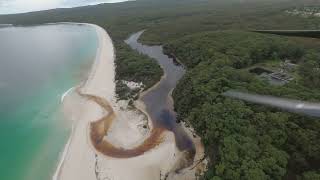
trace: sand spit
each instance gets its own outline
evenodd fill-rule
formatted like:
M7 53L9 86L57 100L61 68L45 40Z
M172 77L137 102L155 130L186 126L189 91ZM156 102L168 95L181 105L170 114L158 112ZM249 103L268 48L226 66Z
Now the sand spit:
M69 141L64 153L65 155L53 179L66 180L94 180L99 179L122 180L146 180L169 179L195 179L196 172L198 168L189 167L177 173L174 172L180 166L184 153L179 151L176 146L173 133L159 129L153 129L152 125L144 113L136 109L129 109L126 102L116 102L115 95L115 80L114 51L111 39L106 32L101 27L94 25L86 24L95 27L99 40L99 46L94 64L87 81L75 90L71 90L63 97L63 107L66 118L74 121L73 130ZM141 102L135 102L142 108ZM107 153L99 149L108 149ZM106 144L97 142L109 142ZM156 141L148 141L150 139Z
M113 121L116 117L115 113L113 109L109 103L105 100L99 97L92 95L84 94L79 92L80 95L89 99L89 100L93 101L97 104L107 112L109 112L105 116L98 120L90 123L90 139L92 144L95 148L98 151L102 154L107 156L119 158L128 158L137 156L141 155L155 147L159 145L162 141L162 134L165 130L160 128L156 128L152 129L150 134L147 139L143 141L140 145L131 149L127 149L120 147L116 147L111 143L105 137L108 133Z

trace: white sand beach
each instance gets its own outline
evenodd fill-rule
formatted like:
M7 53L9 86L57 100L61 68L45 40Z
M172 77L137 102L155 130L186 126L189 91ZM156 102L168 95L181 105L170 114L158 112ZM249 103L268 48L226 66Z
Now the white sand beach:
M92 144L89 136L90 126L90 122L95 121L109 113L104 110L97 104L79 95L74 89L64 96L62 105L66 118L73 121L73 130L71 136L53 179L54 180L95 180L99 179L122 180L146 180L169 179L195 179L195 175L199 168L189 167L177 174L174 171L183 154L176 147L173 133L166 131L163 134L163 141L156 147L142 155L130 158L115 158L104 155L96 151ZM116 116L105 138L114 145L125 149L129 149L135 147L144 141L150 134L152 126L151 122L146 115L135 109L127 108L127 102L116 102L115 85L115 70L114 59L115 61L114 48L111 39L105 30L98 26L89 24L95 28L99 39L99 46L94 64L87 81L80 86L75 88L85 94L91 94L103 98L109 102L115 112ZM203 149L199 138L193 138L197 148L196 160L203 158ZM136 102L137 105L142 102ZM151 128L142 128L146 126Z

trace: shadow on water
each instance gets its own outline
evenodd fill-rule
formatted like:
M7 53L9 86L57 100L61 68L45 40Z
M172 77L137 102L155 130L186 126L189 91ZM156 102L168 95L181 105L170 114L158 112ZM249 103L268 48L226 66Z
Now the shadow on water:
M171 131L175 134L176 145L180 151L189 151L194 152L194 145L192 141L180 125L176 121L176 115L171 100L170 96L170 92L175 88L178 82L182 77L185 73L185 69L181 66L174 62L173 59L164 54L162 46L150 46L144 45L138 42L139 37L143 34L144 30L131 35L125 42L131 47L131 48L156 60L162 68L165 74L158 85L154 88L147 92L141 99L146 106L146 110L150 116L153 122L154 126L164 128Z

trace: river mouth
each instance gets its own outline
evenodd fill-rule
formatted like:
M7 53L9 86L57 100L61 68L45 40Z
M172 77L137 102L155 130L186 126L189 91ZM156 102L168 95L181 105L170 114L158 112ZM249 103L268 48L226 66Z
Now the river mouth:
M146 111L149 115L155 127L162 128L166 129L173 132L175 136L176 146L181 151L187 151L192 153L190 154L195 154L195 149L194 145L192 141L181 126L177 123L176 114L174 110L171 94L172 91L176 86L178 82L183 76L186 70L182 66L178 64L171 58L164 54L162 46L152 46L144 45L138 42L138 40L144 31L140 31L133 34L125 41L131 48L156 60L164 71L164 75L158 84L153 87L142 95L141 100L146 106Z

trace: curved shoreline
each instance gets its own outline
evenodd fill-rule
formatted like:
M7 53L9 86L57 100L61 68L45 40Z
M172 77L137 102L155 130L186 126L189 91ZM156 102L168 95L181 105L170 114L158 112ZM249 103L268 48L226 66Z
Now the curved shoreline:
M52 180L58 180L59 174L60 172L68 152L70 145L73 133L74 133L74 126L72 123L71 131L70 135L66 144L63 149L62 153L60 154L58 164L55 172L52 178ZM62 94L60 102L63 103L64 100L66 96L67 96L76 88L74 87L73 87L69 89L64 93Z
M104 29L96 25L79 23L61 23L64 24L75 24L88 25L94 27L96 30L98 35L99 43L95 60L92 66L91 70L87 79L76 91L72 91L74 88L69 89L66 93L63 94L61 99L63 102L70 93L71 92L76 92L81 97L94 102L108 113L98 120L89 122L89 133L83 132L85 134L89 135L89 146L96 151L107 156L119 158L127 158L139 156L152 149L162 142L162 133L164 130L159 128L153 129L148 135L147 139L144 140L143 143L132 149L117 148L103 138L110 127L111 124L116 115L108 101L112 102L115 95L114 74L108 77L109 81L109 84L113 84L111 88L110 87L106 88L101 86L97 87L100 84L108 84L108 82L101 83L96 79L101 79L102 65L107 59L102 54L105 47L103 45L105 39L107 38L112 47L108 49L108 52L113 52L113 53L108 59L111 59L113 64L115 55L114 55L114 49L110 38ZM66 159L70 151L70 145L78 135L74 131L73 129L64 150L56 172L53 177L53 180L59 179ZM136 107L143 112L149 117L148 113L146 113L140 105ZM114 66L112 65L111 70L109 66L109 71L115 72ZM103 142L101 147L100 142ZM106 72L106 69L102 70ZM73 122L76 124L79 122Z
M115 69L114 64L115 54L111 39L104 29L96 25L88 24L83 25L89 25L95 28L98 35L99 45L97 51L96 57L87 80L76 91L68 90L63 96L63 105L67 104L67 108L71 109L72 119L75 119L74 126L68 142L62 155L61 161L52 180L63 179L84 179L88 180L95 179L108 169L111 170L104 176L122 179L132 179L143 180L158 179L159 173L171 174L177 167L181 167L180 157L182 157L175 144L174 137L172 133L163 129L152 127L152 130L140 137L138 145L131 149L117 148L107 141L105 137L111 125L113 119L117 118L113 108L119 107L115 102ZM136 108L144 113L148 116L148 123L152 123L149 115L139 100L136 104ZM126 133L133 130L121 126L115 129L121 133ZM145 92L147 92L158 86L161 81L156 84ZM129 117L125 123L128 124L130 120L138 117ZM102 141L108 144L98 146ZM82 23L66 23L69 24L84 24ZM123 120L123 117L116 121ZM137 128L137 124L132 128ZM99 168L108 168L104 170ZM116 141L120 140L116 137ZM161 79L167 76L164 75Z
M106 31L102 28L94 24L82 23L65 22L61 22L59 23L52 23L42 24L45 25L57 25L62 24L79 25L83 25L90 26L94 28L96 32L98 37L97 37L99 45L98 46L95 59L91 68L90 73L87 79L84 83L80 83L85 85L83 85L83 87L87 87L90 85L86 85L91 82L95 75L99 65L100 60L104 58L105 57L101 57L102 55L102 40L100 39L104 39L101 37L102 32L106 34L105 38L111 41L111 38L108 36ZM76 128L75 127L78 122L73 122L71 131L70 136L62 152L55 172L53 176L52 175L52 180L58 180L60 177L62 169L65 163L65 161L70 151L70 146L72 142L75 137L75 132ZM64 104L65 102L66 97L73 93L76 87L72 87L64 93L61 97L61 103ZM111 88L107 93L107 96L109 96L109 99L112 99L114 95L113 94L115 87ZM94 87L85 89L85 91L94 91L99 88L92 88ZM113 83L115 77L111 74L110 78ZM114 72L114 66L107 66L112 69L110 72ZM114 54L112 54L110 59L112 59L112 65L114 58ZM113 46L110 50L114 53ZM98 94L101 92L95 92Z

